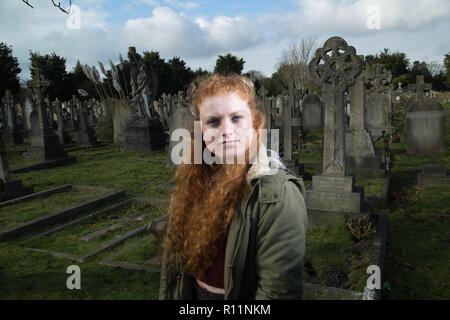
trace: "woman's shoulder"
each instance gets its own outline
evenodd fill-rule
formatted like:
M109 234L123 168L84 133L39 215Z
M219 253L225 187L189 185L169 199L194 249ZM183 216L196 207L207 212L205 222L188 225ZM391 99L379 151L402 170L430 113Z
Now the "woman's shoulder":
M278 169L272 174L263 176L259 178L257 182L258 186L258 200L263 203L276 202L282 201L286 192L286 188L292 188L297 189L303 196L305 191L304 186L303 179L295 176L286 171L282 169Z

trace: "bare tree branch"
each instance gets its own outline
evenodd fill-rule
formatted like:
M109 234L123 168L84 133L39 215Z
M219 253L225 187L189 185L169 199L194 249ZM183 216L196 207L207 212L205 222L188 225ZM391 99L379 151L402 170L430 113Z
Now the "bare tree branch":
M30 7L33 8L33 6L27 1L29 0L21 0Z
M71 0L69 0L69 5L68 9L63 9L65 8L61 7L61 2L57 2L59 3L57 5L54 0L51 0L54 6L58 8L63 12L67 14L70 14L71 6ZM29 0L22 0L23 2L29 6L29 7L34 8L29 2Z
M52 0L53 5L58 8L62 11L67 14L70 14L71 4L71 0L69 0L69 8L66 10L61 7L61 3L59 1L57 5L54 1L55 0Z

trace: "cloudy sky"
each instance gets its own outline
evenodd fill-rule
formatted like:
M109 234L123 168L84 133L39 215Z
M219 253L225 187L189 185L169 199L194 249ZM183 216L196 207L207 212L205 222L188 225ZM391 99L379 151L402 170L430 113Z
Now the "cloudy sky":
M450 52L450 0L444 0L251 0L247 1L227 0L73 0L71 15L67 15L53 7L50 0L29 0L34 9L27 6L20 0L0 0L0 41L12 46L14 56L18 57L22 70L21 79L29 78L29 50L45 54L54 52L66 58L68 71L72 70L78 58L83 64L97 65L97 61L107 62L111 59L117 63L119 52L125 57L129 46L135 46L138 52L157 50L166 61L175 56L181 57L193 70L199 67L212 71L218 56L230 52L246 60L244 71L257 70L270 76L274 71L283 51L287 49L290 42L310 37L316 38L320 46L331 36L341 36L361 54L365 55L378 53L385 48L406 53L411 61L443 62L443 54ZM68 1L57 0L64 6Z

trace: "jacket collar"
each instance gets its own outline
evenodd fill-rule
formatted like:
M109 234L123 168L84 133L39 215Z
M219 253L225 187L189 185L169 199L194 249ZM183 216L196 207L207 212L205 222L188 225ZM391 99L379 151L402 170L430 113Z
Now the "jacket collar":
M271 175L275 175L280 169L285 171L290 174L295 175L292 171L288 169L281 158L278 153L270 149L266 149L266 148L262 143L259 148L259 151L254 159L253 163L250 168L247 174L247 182L250 184L253 179L262 178L260 177Z

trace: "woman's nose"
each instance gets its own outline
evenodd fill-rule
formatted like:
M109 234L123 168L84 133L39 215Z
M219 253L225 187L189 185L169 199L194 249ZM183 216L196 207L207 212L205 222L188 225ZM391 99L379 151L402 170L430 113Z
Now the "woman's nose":
M220 130L222 136L225 137L229 136L233 133L234 127L232 122L228 119L227 119L223 121L222 122Z

